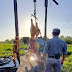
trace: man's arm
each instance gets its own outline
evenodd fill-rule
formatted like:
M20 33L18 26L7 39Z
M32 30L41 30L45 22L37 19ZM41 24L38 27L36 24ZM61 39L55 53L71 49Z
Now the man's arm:
M62 65L65 59L65 55L63 54L61 62Z
M65 57L67 53L67 45L65 41L63 51L62 61L61 59L61 63L62 65L65 59Z

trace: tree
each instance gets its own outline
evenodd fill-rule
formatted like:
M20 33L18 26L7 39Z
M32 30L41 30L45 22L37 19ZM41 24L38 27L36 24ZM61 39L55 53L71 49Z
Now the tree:
M60 36L61 39L65 41L66 41L67 44L72 44L72 37L68 36L64 37L65 36Z
M64 36L63 35L59 37L62 38L60 39L64 40Z

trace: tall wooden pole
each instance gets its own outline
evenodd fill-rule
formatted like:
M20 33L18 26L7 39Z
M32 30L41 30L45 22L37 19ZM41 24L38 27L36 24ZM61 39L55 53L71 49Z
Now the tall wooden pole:
M45 40L46 40L47 34L47 10L48 4L48 0L45 0L45 31L44 32L45 36Z
M47 10L48 4L48 0L45 0L45 30L44 35L45 33L44 37L45 35L45 41L47 37ZM58 5L58 2L55 0L52 1L57 5Z
M15 21L15 28L16 36L19 36L18 27L18 19L17 8L17 0L14 0L14 9Z
M17 51L16 55L17 53L17 58L19 62L20 65L20 61L19 48L19 37L18 24L18 20L17 7L17 0L14 0L14 10L15 22L15 31L16 35L17 47ZM16 58L16 57L15 56L15 58Z

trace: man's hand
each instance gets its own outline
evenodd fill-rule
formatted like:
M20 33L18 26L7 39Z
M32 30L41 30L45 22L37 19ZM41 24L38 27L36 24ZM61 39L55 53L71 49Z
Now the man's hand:
M65 59L65 56L64 53L61 61L61 64L63 64Z
M63 65L64 61L65 60L61 60L61 64Z

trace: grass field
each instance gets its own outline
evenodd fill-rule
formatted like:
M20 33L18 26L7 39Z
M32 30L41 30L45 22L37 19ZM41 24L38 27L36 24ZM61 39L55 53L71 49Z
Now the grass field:
M14 44L0 44L0 57L3 57L4 55L9 56L13 56L12 52L13 53L12 49L13 45ZM25 45L20 45L20 55L24 55L26 53L24 51L27 47L26 43ZM22 50L21 51L21 49L22 49Z
M12 55L12 50L13 44L0 44L0 57L4 56L5 55L9 56ZM23 54L24 56L25 52L23 51L27 49L27 44L23 44L25 45L20 45L20 54L22 55ZM72 45L67 45L68 49L67 47L67 56L71 55L72 53ZM21 51L21 49L22 49L22 50Z
M61 67L61 72L72 72L72 45L67 45L67 56L64 63L62 69ZM12 48L13 44L0 44L0 57L3 57L4 55L9 56L13 56L12 52ZM20 55L25 55L26 53L25 52L27 48L27 44L23 44L25 45L20 45Z
M61 67L61 72L72 72L72 45L67 45L67 56L64 63L62 69Z

